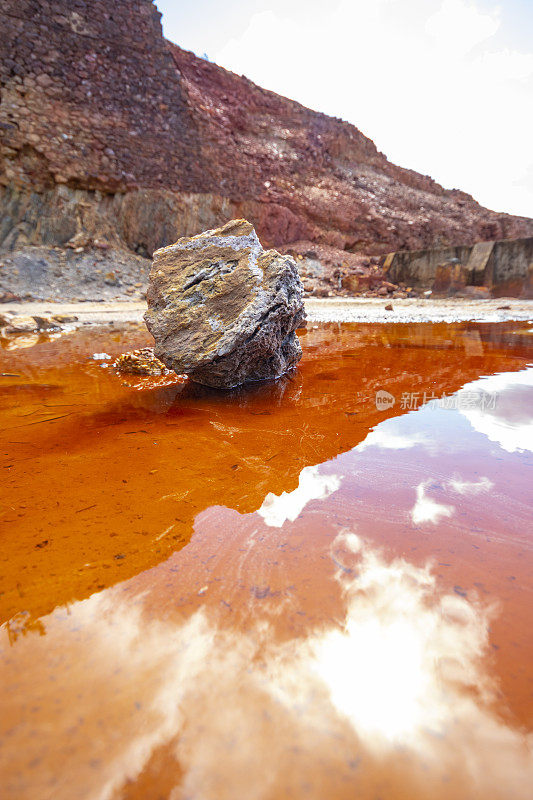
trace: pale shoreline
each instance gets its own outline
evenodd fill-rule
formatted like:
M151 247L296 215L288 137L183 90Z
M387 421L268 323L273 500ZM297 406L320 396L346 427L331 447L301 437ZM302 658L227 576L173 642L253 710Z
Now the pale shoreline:
M416 298L398 299L354 297L356 298L306 298L305 305L308 323L329 322L394 323L427 322L464 322L469 321L484 322L533 321L533 300L508 298L473 300L466 298L426 299ZM111 302L63 302L59 303L43 302L24 302L4 303L0 305L0 312L10 312L21 315L69 314L78 317L77 325L84 324L98 325L107 324L142 323L146 302ZM390 302L393 308L391 312L384 309Z

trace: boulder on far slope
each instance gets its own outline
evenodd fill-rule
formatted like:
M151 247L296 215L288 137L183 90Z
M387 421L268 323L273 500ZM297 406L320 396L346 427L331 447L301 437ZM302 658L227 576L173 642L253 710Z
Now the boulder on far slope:
M155 356L179 374L188 374L193 381L212 387L232 388L246 382L277 378L295 366L301 357L301 348L295 331L304 321L303 288L294 259L272 250L264 251L251 224L242 218L190 238L184 238L155 252L147 291L148 310L143 318L155 341Z

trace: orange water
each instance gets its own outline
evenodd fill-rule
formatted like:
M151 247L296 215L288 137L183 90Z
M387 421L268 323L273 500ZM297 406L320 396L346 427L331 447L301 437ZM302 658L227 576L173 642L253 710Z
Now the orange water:
M1 341L0 434L3 457L0 575L1 784L5 798L217 799L234 798L528 798L533 778L533 759L527 734L533 718L531 565L532 463L533 336L528 324L493 325L320 325L300 333L305 354L298 372L280 382L220 394L176 379L118 376L104 358L148 343L147 334L135 326ZM384 410L375 406L379 389L395 396L394 405Z

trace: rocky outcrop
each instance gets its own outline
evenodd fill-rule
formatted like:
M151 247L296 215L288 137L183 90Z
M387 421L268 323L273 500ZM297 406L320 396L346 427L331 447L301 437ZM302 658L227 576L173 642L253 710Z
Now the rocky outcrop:
M392 281L409 283L413 286L432 289L436 294L472 294L471 290L476 288L478 297L484 293L488 296L510 296L533 298L533 236L528 238L478 243L472 247L463 246L391 253L384 259L384 272Z
M159 376L167 374L169 372L161 361L155 357L153 348L141 348L120 355L116 360L113 365L117 372L129 374Z
M533 235L533 221L487 211L461 191L444 189L430 178L393 165L357 128L264 90L247 80L164 41L157 8L148 0L3 0L0 46L0 253L28 246L90 248L102 246L150 257L156 248L238 217L249 218L265 245L302 254L315 248L329 252L325 280L336 290L335 269L348 270L354 255L378 256L393 250L422 248Z
M155 252L147 296L148 304L145 321L155 340L155 356L176 372L188 374L193 381L209 386L231 388L249 381L277 378L293 368L301 357L301 348L295 332L304 319L302 286L294 259L271 250L264 251L251 224L245 220L235 220L216 230L210 230L191 238L182 238L176 243Z

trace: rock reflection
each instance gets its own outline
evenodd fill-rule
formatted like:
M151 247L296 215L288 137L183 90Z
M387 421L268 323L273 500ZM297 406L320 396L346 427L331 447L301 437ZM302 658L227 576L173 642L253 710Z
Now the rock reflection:
M39 342L40 338L39 334L28 334L26 335L21 335L15 336L7 340L3 345L4 348L9 351L31 348Z
M350 532L344 532L333 542L331 565L342 564L336 578L343 588L344 610L339 619L296 639L278 642L267 620L255 614L241 630L229 625L213 612L201 607L181 623L145 616L146 592L128 597L112 588L44 619L48 636L28 635L17 641L10 657L3 660L2 680L12 684L16 673L17 691L6 696L1 725L4 744L0 760L5 798L53 797L57 800L158 796L158 783L164 780L168 798L214 800L294 798L372 798L383 793L389 798L527 798L533 775L532 742L494 712L498 689L485 670L491 609L454 595L441 594L429 566L417 567L403 559L387 560L380 551ZM142 776L157 752L159 768L148 796L141 792Z

